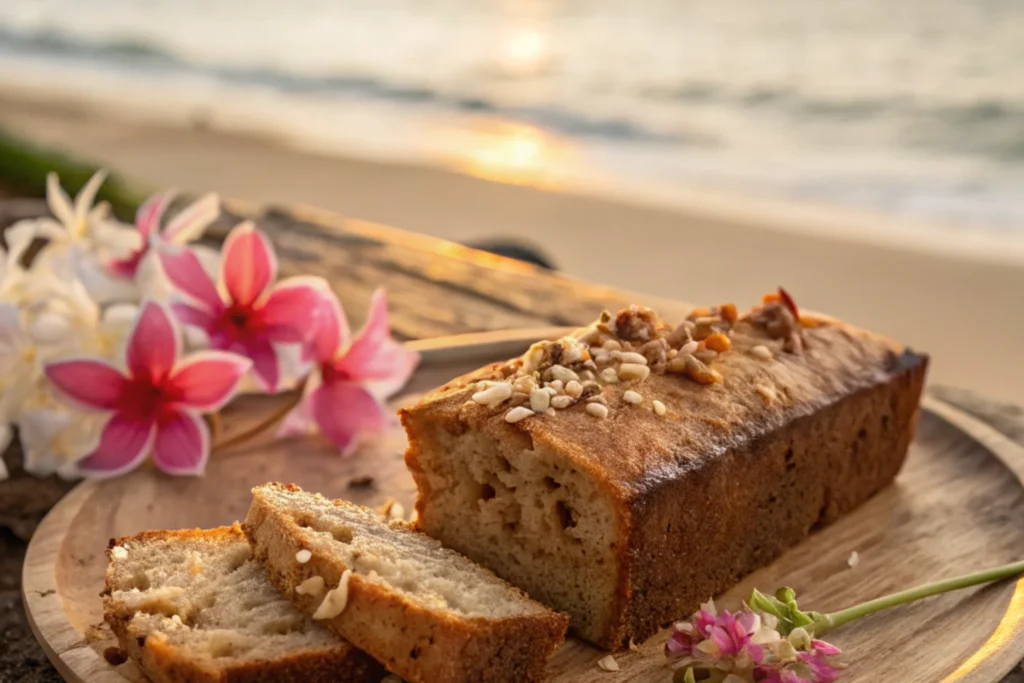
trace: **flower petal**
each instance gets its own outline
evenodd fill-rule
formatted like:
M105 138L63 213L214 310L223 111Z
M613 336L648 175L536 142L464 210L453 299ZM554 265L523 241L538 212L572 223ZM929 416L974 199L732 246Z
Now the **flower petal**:
M186 248L180 249L158 249L160 262L164 272L174 288L180 293L185 295L208 310L216 312L223 310L224 306L215 284L203 268L199 260L192 251Z
M388 412L372 393L357 384L350 382L335 382L323 385L309 395L310 411L321 432L347 455L356 444L356 437L365 432L377 432L387 428L390 423Z
M282 422L276 434L277 438L283 438L305 436L311 433L316 426L312 413L312 406L308 396L303 398L295 408L288 413Z
M159 227L162 217L173 198L173 192L163 192L147 198L137 211L135 221L136 227L143 237L144 245L152 234L159 232Z
M106 264L109 272L118 277L126 279L134 279L142 259L149 247L143 247L124 258L113 259Z
M279 362L276 351L268 341L251 341L244 345L244 353L252 362L252 371L265 392L273 392L277 390L281 375Z
M60 184L58 175L54 172L47 174L47 194L46 198L48 206L50 210L60 223L67 227L73 225L74 219L74 209L70 199Z
M174 367L180 354L180 335L173 320L164 307L158 303L150 301L144 304L138 317L127 345L126 360L130 376L137 379L147 379L156 386L165 379Z
M13 431L10 425L4 424L0 426L0 482L9 477L9 473L2 455L6 450L13 438Z
M347 377L364 382L381 398L391 395L405 384L418 362L418 354L392 339L389 333L385 291L379 288L374 294L367 323L357 335L351 346L335 364L335 369Z
M221 214L218 194L210 193L197 200L180 212L169 221L162 234L166 240L175 244L182 245L200 238L208 226Z
M186 407L203 412L208 412L218 409L229 401L235 392L240 381L252 366L252 362L243 356L222 351L203 351L194 353L176 366L164 386L167 398Z
M96 171L86 184L82 187L75 198L74 207L75 229L85 232L88 217L99 190L107 176L107 172L101 169Z
M324 294L329 288L325 280L315 277L300 276L286 279L276 285L271 291L262 306L255 311L249 323L254 329L262 329L270 341L277 343L301 343L308 339L318 325L318 319L321 314Z
M245 307L250 306L270 285L276 277L277 267L276 257L272 247L266 237L254 227L251 222L246 221L235 227L229 234L223 247L223 258L221 275L223 283L235 304Z
M99 445L95 451L78 463L78 470L86 476L101 477L113 477L127 472L137 467L153 447L155 432L155 423L149 419L141 421L116 413L110 419L103 430Z
M176 302L169 305L172 311L179 322L183 325L194 326L208 331L212 329L217 319L214 314L204 309L199 308L183 303Z
M114 410L118 408L126 387L127 380L118 370L104 361L96 359L72 359L48 363L44 368L45 375L53 386L65 397L77 404L84 407L103 410Z
M154 463L164 472L174 475L199 475L204 471L210 452L210 432L205 422L200 416L184 411L174 411L162 418L157 426L157 434L153 454Z
M322 293L322 299L320 303L320 310L313 333L310 338L304 355L307 360L312 360L318 364L324 364L334 359L341 348L348 340L351 334L348 321L340 302L331 290Z

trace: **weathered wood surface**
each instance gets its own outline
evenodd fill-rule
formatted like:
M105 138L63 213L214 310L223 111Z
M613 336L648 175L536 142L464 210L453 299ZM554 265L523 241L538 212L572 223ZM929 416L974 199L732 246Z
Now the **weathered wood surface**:
M363 318L370 290L381 284L389 287L393 327L398 336L409 339L473 331L583 323L604 307L615 308L634 297L611 289L591 286L526 265L424 237L360 223L339 225L336 219L300 210L301 220L294 220L286 210L271 210L258 216L259 226L268 232L278 248L283 274L313 273L329 278L356 325ZM0 564L0 683L11 681L46 682L61 680L27 630L18 594L24 541L42 515L67 488L62 482L16 479L0 484ZM969 394L945 392L943 397L986 419L1024 444L1024 416L1014 407L987 403ZM44 208L40 202L26 200L0 201L0 229L16 219L39 214ZM1024 683L1024 673L1019 670L1005 682ZM7 453L9 463L17 459L17 453Z

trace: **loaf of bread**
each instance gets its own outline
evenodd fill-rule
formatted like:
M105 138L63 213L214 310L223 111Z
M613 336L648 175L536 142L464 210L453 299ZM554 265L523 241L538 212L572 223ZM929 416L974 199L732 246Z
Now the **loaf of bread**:
M109 562L104 593L104 614L125 653L133 659L144 674L155 683L237 683L275 681L286 683L322 683L338 681L349 683L379 683L385 672L375 661L307 617L279 594L261 565L253 559L250 547L239 525L205 531L155 531L112 541L108 549Z
M345 501L333 501L290 485L270 484L254 488L254 499L244 526L258 559L264 563L279 590L303 610L383 663L390 671L413 683L527 682L543 680L546 661L562 643L569 619L535 602L488 571L400 521L387 521L381 514Z
M410 444L405 458L418 486L417 518L423 531L494 571L541 602L571 614L573 631L608 650L647 638L665 623L690 615L701 602L729 587L745 574L765 564L817 528L860 504L897 476L912 438L927 359L883 338L823 316L802 315L782 289L742 317L733 304L694 312L677 326L663 324L650 309L631 307L561 340L536 344L521 358L487 367L454 381L400 413Z

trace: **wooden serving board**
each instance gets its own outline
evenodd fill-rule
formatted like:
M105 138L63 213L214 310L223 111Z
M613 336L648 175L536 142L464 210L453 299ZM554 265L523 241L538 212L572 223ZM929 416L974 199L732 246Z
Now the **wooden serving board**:
M146 468L115 480L81 483L51 511L33 538L24 563L23 589L28 618L40 643L64 678L75 683L120 683L143 680L131 663L113 666L102 655L115 642L102 622L101 600L107 540L147 529L213 527L245 518L252 486L271 480L292 482L327 495L377 507L393 497L411 511L416 489L403 464L404 435L396 428L345 460L319 440L259 441L213 456L203 478L172 478ZM928 399L908 462L895 483L848 516L817 533L716 600L722 605L737 604L754 586L769 591L786 584L797 589L803 608L829 611L910 586L1020 559L1024 552L1024 450L980 422L935 399ZM846 681L996 681L1024 657L1024 584L1023 580L950 594L870 617L833 633L830 638L846 652ZM398 405L482 363L519 354L534 340L558 336L560 329L469 335L413 344L423 351L423 364ZM620 672L605 672L596 665L605 653L571 638L550 663L551 680L561 683L671 682L673 665L662 653L667 630L633 650L616 654ZM266 398L224 416L227 434L243 428ZM856 550L860 562L851 568L846 560ZM364 477L373 477L373 484L358 484Z

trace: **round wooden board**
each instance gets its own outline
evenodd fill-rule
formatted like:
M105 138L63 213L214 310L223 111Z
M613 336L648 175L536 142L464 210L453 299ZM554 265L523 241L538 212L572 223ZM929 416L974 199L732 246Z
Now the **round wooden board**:
M294 482L310 490L376 507L393 497L411 511L415 488L402 462L403 434L397 429L367 444L352 458L340 459L330 447L317 441L262 441L213 457L203 478L176 479L146 469L117 479L80 484L50 512L34 536L24 563L23 589L29 620L39 641L64 678L77 683L120 683L143 680L130 663L113 668L101 655L114 641L102 622L101 593L108 539L149 529L213 527L245 518L252 486L272 480ZM717 601L738 603L753 588L795 587L805 608L829 611L902 588L1019 559L1024 540L1024 450L985 425L934 399L928 399L907 464L895 483L848 516L813 535L772 564L748 577ZM868 618L832 634L850 664L843 681L997 681L1024 657L1024 584L1023 580L949 594ZM550 663L551 680L561 683L623 682L668 683L674 666L662 655L666 631L631 651L616 654L620 672L604 672L596 666L605 653L571 638ZM548 336L543 330L516 333L476 335L420 344L425 362L401 403L483 362L516 354L531 340ZM250 411L225 416L228 431L240 428ZM860 561L852 569L846 562L854 550ZM358 484L366 475L374 478L371 485Z

